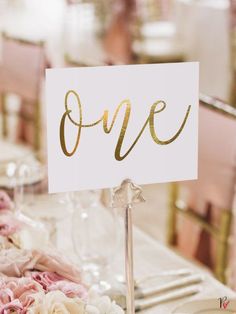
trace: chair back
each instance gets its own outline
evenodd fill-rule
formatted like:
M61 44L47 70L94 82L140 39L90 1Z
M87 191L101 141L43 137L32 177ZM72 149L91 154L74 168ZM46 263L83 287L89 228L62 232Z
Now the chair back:
M199 117L199 165L198 180L189 182L188 184L189 188L191 201L189 206L200 212L205 211L204 204L210 203L217 208L231 211L234 194L234 189L236 174L236 116L231 115L222 110L218 109L211 104L202 101L200 102Z
M220 101L207 97L203 97L200 102L199 117L199 163L198 180L178 183L178 194L172 204L176 204L172 208L184 214L180 219L177 232L177 245L179 250L187 256L191 258L195 258L214 269L217 276L220 280L225 281L224 273L227 260L228 240L231 230L232 213L236 182L236 110L224 104ZM184 200L183 205L179 202ZM192 236L186 236L187 233Z
M18 95L22 98L28 101L32 102L37 101L39 97L40 87L41 80L46 63L44 44L40 42L38 43L33 43L13 38L3 35L2 42L2 51L0 69L0 92L9 93L14 93Z
M0 65L0 86L1 102L3 118L3 135L8 137L9 123L9 117L16 114L16 112L9 109L8 103L5 96L8 94L16 94L20 99L20 108L17 112L18 120L16 139L31 145L37 150L40 149L40 139L41 109L40 105L41 91L41 84L45 69L47 65L46 60L44 42L31 42L8 36L3 33L2 40L2 51Z

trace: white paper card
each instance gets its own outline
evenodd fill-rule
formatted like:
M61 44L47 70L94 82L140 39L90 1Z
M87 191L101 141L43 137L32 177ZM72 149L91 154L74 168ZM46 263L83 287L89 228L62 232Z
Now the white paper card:
M126 178L132 179L136 184L142 184L193 179L197 179L198 131L198 104L199 64L191 63L95 67L89 68L49 69L46 73L47 128L48 140L48 158L49 192L61 192L112 187L117 186Z

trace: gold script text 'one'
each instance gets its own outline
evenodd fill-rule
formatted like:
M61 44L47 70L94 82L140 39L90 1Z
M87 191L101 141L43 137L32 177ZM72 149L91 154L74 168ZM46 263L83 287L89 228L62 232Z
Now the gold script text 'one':
M162 100L158 100L151 106L149 114L143 126L132 144L128 150L122 156L121 150L124 139L127 129L130 117L131 111L131 105L130 100L126 99L121 102L116 109L110 125L108 125L108 120L109 114L108 110L105 110L101 118L94 122L90 124L83 124L83 113L82 106L79 95L73 90L69 90L65 96L65 111L61 119L60 126L60 141L62 150L65 155L69 157L75 154L80 142L81 132L83 128L90 128L95 126L102 122L103 124L103 129L106 134L109 134L113 128L118 115L122 107L125 107L125 112L122 125L116 146L115 151L115 156L116 160L120 161L127 157L137 143L148 124L150 132L152 138L155 143L161 145L167 145L171 143L177 139L183 130L188 118L190 112L191 106L188 106L186 113L184 117L183 121L178 130L170 139L164 140L159 139L156 133L155 128L155 115L165 110L167 104ZM77 136L74 147L71 151L68 151L66 144L65 128L65 124L67 119L78 129ZM69 108L69 103L68 99L70 95L74 96L78 106L79 114L79 121L74 120L71 115L72 112Z

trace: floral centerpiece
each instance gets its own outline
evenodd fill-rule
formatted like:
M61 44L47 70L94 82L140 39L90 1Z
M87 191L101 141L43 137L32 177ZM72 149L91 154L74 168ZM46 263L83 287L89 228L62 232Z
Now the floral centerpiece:
M36 249L24 249L19 241L19 234L24 228L24 223L16 218L12 212L12 203L6 193L0 191L0 313L3 314L69 314L124 314L123 310L106 296L98 296L82 283L80 271L77 267L53 250L44 251Z
M0 313L7 314L9 313L22 314L30 313L35 314L49 314L58 313L65 314L69 313L80 314L120 314L124 313L122 309L113 302L106 296L99 297L89 290L81 283L75 283L61 276L54 272L27 271L26 276L16 277L11 277L2 275L0 279ZM5 262L6 271L8 272L12 265L8 268ZM12 269L14 273L16 271Z

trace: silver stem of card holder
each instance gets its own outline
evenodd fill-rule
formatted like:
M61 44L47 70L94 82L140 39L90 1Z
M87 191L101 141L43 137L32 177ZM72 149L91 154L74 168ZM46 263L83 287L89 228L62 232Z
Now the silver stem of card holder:
M145 201L142 194L142 189L138 186L133 183L130 179L127 179L122 182L121 186L115 189L113 196L113 207L121 207L125 209L125 258L126 280L126 314L135 314L134 295L134 286L133 263L133 233L132 210L134 205L141 202Z

